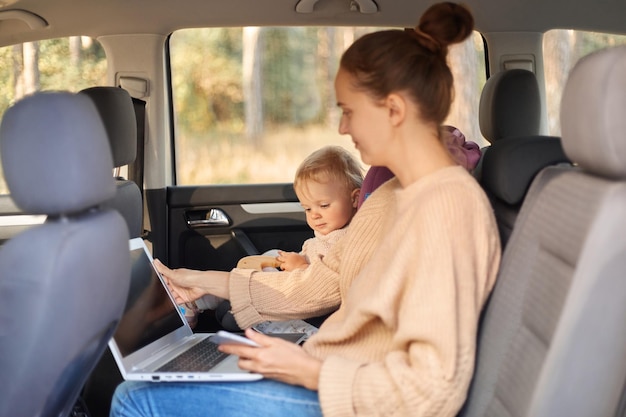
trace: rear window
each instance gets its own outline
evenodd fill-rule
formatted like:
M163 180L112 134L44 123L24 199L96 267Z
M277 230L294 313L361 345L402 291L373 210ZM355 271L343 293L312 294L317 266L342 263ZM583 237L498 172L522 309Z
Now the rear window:
M177 184L186 185L291 182L298 165L312 151L326 144L340 145L358 156L349 136L337 132L340 115L334 95L334 79L341 54L357 37L380 28L326 27L245 27L241 28L213 28L180 30L172 35L170 42L172 85L175 120L176 168ZM483 143L478 128L478 102L486 74L482 36L476 33L468 41L451 49L450 61L455 74L456 98L448 123L458 127L468 139Z
M4 63L0 68L0 117L11 104L24 96L40 90L64 90L76 92L84 88L97 85L105 85L106 77L106 59L104 51L99 43L91 38L85 37L72 37L27 43L0 48L0 62ZM8 194L8 189L0 169L0 194Z

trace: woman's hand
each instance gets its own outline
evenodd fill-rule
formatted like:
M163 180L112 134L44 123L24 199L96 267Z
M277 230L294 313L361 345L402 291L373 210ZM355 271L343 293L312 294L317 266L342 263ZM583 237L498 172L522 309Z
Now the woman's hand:
M176 269L171 269L167 267L156 258L154 264L156 268L163 277L166 283L174 295L177 303L181 304L187 302L191 302L207 294L212 294L222 298L228 298L228 273L220 271L201 271L182 268Z
M239 368L261 374L266 377L294 385L301 385L308 389L317 391L318 383L322 362L308 354L299 346L293 343L270 335L264 335L247 328L246 336L260 345L262 347L251 347L233 344L223 344L218 348L223 352L239 356Z
M295 252L291 252L279 251L276 259L280 264L280 268L285 271L291 271L296 269L300 269L308 267L309 265L305 257Z

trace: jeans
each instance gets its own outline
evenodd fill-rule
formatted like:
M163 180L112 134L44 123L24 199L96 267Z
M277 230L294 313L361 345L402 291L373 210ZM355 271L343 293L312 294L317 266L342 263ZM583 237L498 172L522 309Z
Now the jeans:
M176 382L158 383L144 382L125 382L118 387L113 398L110 417L170 417L179 416L183 417L210 416L248 417L252 416L313 417L322 417L317 392L303 388L267 379L251 382Z

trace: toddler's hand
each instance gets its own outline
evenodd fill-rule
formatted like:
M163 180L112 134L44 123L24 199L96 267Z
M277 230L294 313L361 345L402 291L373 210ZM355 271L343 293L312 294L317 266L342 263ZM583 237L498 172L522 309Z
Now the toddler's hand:
M280 268L285 271L292 271L296 269L302 269L308 267L308 263L305 257L295 252L291 252L279 251L279 254L276 259L280 264Z

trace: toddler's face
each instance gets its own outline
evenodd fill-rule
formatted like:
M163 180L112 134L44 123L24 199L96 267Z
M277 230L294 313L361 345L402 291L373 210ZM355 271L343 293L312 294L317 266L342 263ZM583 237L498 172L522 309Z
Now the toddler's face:
M296 193L302 206L305 210L307 223L314 230L323 235L342 228L348 224L355 212L358 198L358 191L346 190L344 185L331 181L322 183L312 180L308 180L296 189Z

